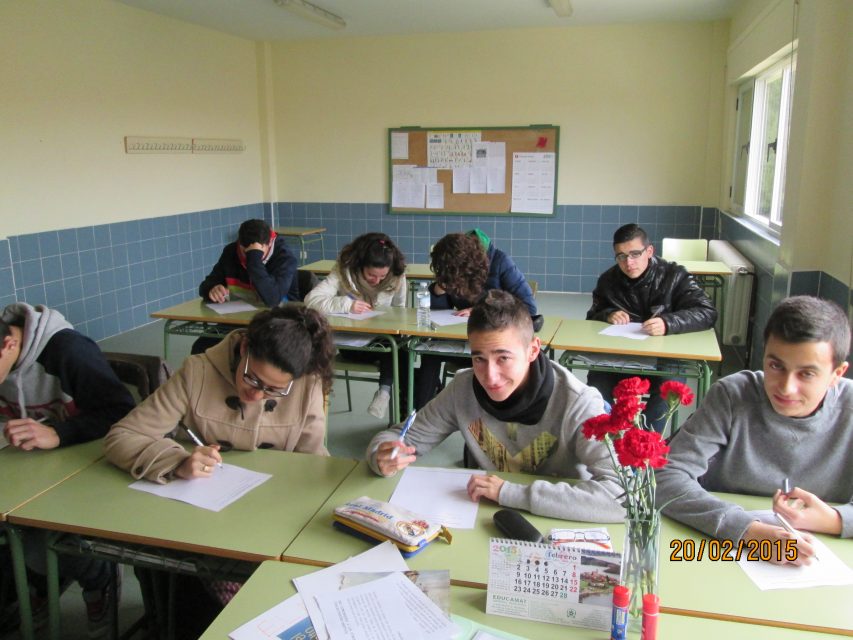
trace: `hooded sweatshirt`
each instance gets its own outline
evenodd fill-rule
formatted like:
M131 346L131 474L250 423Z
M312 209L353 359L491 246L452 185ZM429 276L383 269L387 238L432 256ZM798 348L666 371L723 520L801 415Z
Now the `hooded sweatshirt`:
M17 361L0 387L0 420L27 418L42 420L56 431L62 446L84 442L103 437L113 423L119 420L133 408L133 400L129 392L116 376L100 349L92 340L75 331L60 312L38 305L34 307L24 303L16 303L5 307L1 319L9 325L22 326L21 348Z

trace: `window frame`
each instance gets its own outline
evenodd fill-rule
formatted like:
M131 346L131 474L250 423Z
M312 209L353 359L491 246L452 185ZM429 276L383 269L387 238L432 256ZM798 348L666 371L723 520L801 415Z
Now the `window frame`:
M796 52L775 63L737 85L737 104L735 122L732 171L730 179L730 207L734 212L745 216L778 233L782 229L787 157L793 96L792 88L796 73ZM764 215L759 211L762 185L762 158L769 142L765 125L767 106L767 85L778 79L782 80L773 177L773 186L769 215ZM735 202L739 189L738 174L742 166L742 149L741 114L745 104L744 97L752 89L753 99L750 119L743 202Z

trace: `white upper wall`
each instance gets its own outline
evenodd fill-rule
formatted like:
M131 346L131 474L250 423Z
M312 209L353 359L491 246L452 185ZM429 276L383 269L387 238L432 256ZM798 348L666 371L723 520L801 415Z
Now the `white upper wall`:
M256 56L254 43L104 0L4 0L0 5L0 80L4 92L0 105L0 137L3 141L0 169L5 187L0 192L0 236L187 212L262 201ZM236 155L125 155L122 138L129 135L241 138L248 150Z
M561 126L558 197L561 204L717 204L721 148L719 116L727 31L720 23L681 24L563 28L304 41L272 44L278 186L280 199L296 201L387 202L387 128L404 125L435 126L467 126L553 124Z

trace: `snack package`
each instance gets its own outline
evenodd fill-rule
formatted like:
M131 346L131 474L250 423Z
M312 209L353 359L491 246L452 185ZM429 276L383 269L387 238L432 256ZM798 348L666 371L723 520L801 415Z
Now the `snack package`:
M389 540L399 548L404 557L409 557L419 552L438 537L448 543L453 539L450 533L442 524L428 522L424 517L389 503L363 496L335 508L334 513L335 527L352 534L377 542Z

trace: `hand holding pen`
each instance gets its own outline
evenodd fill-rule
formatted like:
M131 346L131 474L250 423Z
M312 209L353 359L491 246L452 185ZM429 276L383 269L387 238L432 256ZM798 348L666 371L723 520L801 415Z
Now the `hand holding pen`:
M412 411L409 415L401 431L397 440L384 442L379 445L377 449L377 465L381 473L386 476L391 475L404 468L416 460L415 451L415 447L406 445L404 439L415 419L416 411Z
M359 314L368 311L372 310L372 306L368 303L355 297L355 296L351 294L347 294L347 296L352 302L350 308L350 312L355 314Z
M663 336L666 332L666 324L660 316L666 308L662 305L657 305L652 307L652 314L642 325L643 331L651 336Z
M205 445L197 435L190 429L181 423L180 426L191 440L198 446L190 456L181 463L175 470L175 475L186 479L198 477L209 477L212 471L214 465L219 468L223 468L218 444Z

